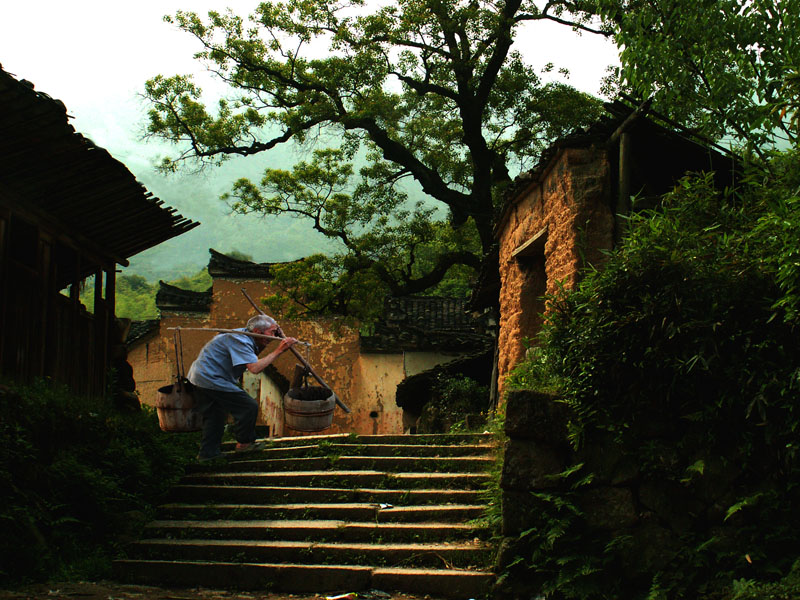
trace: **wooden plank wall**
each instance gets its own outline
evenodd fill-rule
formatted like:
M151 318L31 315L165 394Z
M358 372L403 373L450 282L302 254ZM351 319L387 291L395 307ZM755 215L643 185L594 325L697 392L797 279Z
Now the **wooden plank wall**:
M35 240L24 239L26 246L29 240L35 249L33 258L9 247L15 237L11 230L15 222L22 228L22 221L10 217L10 212L4 209L0 213L0 371L4 376L17 381L28 382L41 377L63 384L76 393L86 395L103 395L106 387L110 326L114 318L113 304L115 271L113 266L96 265L94 280L103 292L95 296L92 315L79 301L78 292L80 281L73 281L69 295L62 294L58 288L58 254L64 243L37 227L32 234L29 221L24 224L25 236L35 235ZM76 251L76 259L90 264L99 262Z

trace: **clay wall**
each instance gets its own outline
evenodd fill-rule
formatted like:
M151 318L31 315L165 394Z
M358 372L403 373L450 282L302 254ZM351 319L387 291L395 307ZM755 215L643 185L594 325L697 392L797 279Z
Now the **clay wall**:
M524 337L533 340L541 327L541 316L545 308L541 296L557 292L560 281L567 287L574 285L584 259L594 264L602 260L601 250L612 248L614 222L609 199L609 162L604 148L568 148L560 151L541 178L522 193L511 210L499 235L500 257L499 270L501 279L498 384L501 399L504 378L525 355ZM544 229L548 230L541 252L522 258L512 256L513 251Z
M402 433L402 410L395 403L396 387L404 378L453 359L459 355L434 352L417 352L386 354L361 354L358 328L340 323L333 319L301 320L282 319L280 315L271 315L278 321L285 334L310 343L310 348L297 347L299 352L351 410L350 415L336 407L333 423L326 433ZM256 303L271 291L264 281L215 278L210 313L179 313L163 312L159 330L150 334L129 352L129 361L133 368L141 402L154 405L158 388L169 383L175 374L175 351L172 327L198 327L233 328L242 327L256 312L241 292L243 287ZM263 414L259 418L259 425L270 425L278 435L302 435L286 427L284 431L274 418L268 419L266 413L275 413L275 386L270 382L249 380L247 384L255 397L259 397ZM212 332L182 331L183 357L186 372L205 343L213 336ZM287 380L291 381L297 360L291 352L286 352L275 361L274 366Z
M159 329L138 342L128 353L128 361L133 369L137 392L141 402L151 406L155 404L158 388L169 384L177 374L174 336L175 332L168 328L175 327L210 327L208 314L191 312L179 313L163 312L161 319ZM210 337L203 332L181 331L181 338L183 353L184 371L187 372L194 358Z

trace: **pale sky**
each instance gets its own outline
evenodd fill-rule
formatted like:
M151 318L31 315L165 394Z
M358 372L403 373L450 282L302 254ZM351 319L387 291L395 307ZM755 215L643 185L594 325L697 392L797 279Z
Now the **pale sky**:
M157 174L152 166L165 150L157 144L140 140L147 109L138 96L146 79L158 74L196 73L196 81L207 91L222 93L222 86L212 81L192 55L198 48L192 37L163 22L162 16L188 9L203 15L210 9L223 10L228 6L241 15L250 14L257 0L141 0L134 2L115 0L6 0L0 10L0 63L5 71L32 82L37 90L64 101L74 128L119 159L150 191L185 216L204 223L195 230L135 257L131 264L149 278L163 276L155 271L169 249L176 269L189 265L205 266L208 246L224 252L236 249L250 253L256 261L294 260L308 251L308 246L297 250L283 247L263 234L265 230L276 231L257 218L230 215L218 196L228 190L233 179L244 174L255 177L267 165L289 167L299 156L289 148L280 149L270 155L232 163L198 176L185 175L166 177ZM550 61L571 71L569 83L587 93L597 94L607 66L618 61L614 44L587 33L579 37L564 26L537 24L517 35L520 50L538 68ZM280 225L300 233L304 226L294 219Z

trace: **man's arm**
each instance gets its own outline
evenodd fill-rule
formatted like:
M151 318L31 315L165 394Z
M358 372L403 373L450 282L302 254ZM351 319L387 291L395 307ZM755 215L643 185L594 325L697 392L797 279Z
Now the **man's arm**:
M269 365L281 354L294 344L297 340L295 338L287 337L282 339L276 349L255 362L246 364L246 367L248 371L254 374L260 373Z

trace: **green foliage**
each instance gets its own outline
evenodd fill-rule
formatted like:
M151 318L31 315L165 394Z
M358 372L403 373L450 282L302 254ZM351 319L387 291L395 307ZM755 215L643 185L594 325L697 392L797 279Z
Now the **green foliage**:
M501 406L489 414L484 430L490 433L491 439L495 446L495 450L493 456L494 460L488 472L489 480L483 485L480 496L484 509L483 515L478 521L480 525L488 530L495 546L499 544L502 534L502 496L501 481L504 456L503 449L508 438L505 433L505 406Z
M506 393L515 390L530 390L557 395L561 390L561 380L553 374L541 349L531 344L531 340L525 338L522 343L526 349L526 359L515 366L507 376L504 382Z
M481 385L471 378L464 376L450 376L441 373L431 391L431 400L425 404L419 423L420 430L427 432L448 432L455 428L463 428L466 415L486 415L488 410L489 391L487 386Z
M731 600L794 600L800 597L800 563L795 563L789 573L779 581L766 583L749 580L739 580L734 582Z
M144 85L150 105L148 133L176 144L178 153L164 161L166 171L189 159L216 164L236 155L246 156L269 151L289 141L304 145L311 152L291 170L268 169L260 182L236 181L231 196L235 210L263 215L292 214L311 222L317 231L340 244L341 253L330 261L317 257L290 267L294 277L320 282L311 293L290 285L283 292L311 312L341 310L368 319L374 314L375 290L399 296L444 291L466 294L480 260L494 242L495 192L511 181L511 170L530 168L551 141L595 120L602 108L595 99L562 83L543 83L536 72L513 47L515 33L524 21L546 21L586 28L585 14L572 12L573 2L551 2L542 10L531 0L504 4L455 0L396 0L384 4L293 0L261 3L249 19L213 11L204 19L187 11L166 19L197 39L204 49L197 56L230 87L232 98L207 108L201 101L201 92L187 76L155 77ZM424 208L406 200L408 189L420 190L428 202ZM367 164L356 174L351 163L356 156ZM434 223L433 204L442 209Z
M130 275L124 274L116 278L115 295L116 304L115 313L118 318L128 318L132 320L145 320L158 318L159 314L155 302L158 286L149 282L142 276L134 274ZM196 291L205 291L211 286L212 280L205 267L194 275L188 275L167 283L175 286ZM82 290L80 295L81 301L86 308L91 311L94 305L94 284L92 279ZM246 254L239 253L238 258L250 259ZM231 256L238 253L232 251Z
M320 254L272 267L274 281L281 291L268 300L270 307L294 318L307 313L358 315L365 321L373 318L382 310L385 295L404 295L411 285L423 290L445 280L451 289L465 291L469 286L469 273L464 270L464 263L476 268L475 256L479 253L479 244L473 228L466 225L455 231L442 222L434 219L434 211L419 204L409 211L406 194L376 179L372 168L361 169L362 182L353 185L352 155L344 150L314 150L311 162L301 161L291 171L268 169L258 186L245 179L236 181L232 195L226 196L235 212L275 215L284 213L311 220L316 231L341 243L342 251L327 256Z
M622 252L617 253L603 271L591 273L576 292L552 299L546 355L556 374L568 380L582 414L609 430L620 431L625 427L618 419L624 414L624 423L658 414L669 421L682 419L697 422L720 418L720 410L733 420L746 415L766 435L763 420L767 405L778 412L784 409L793 370L793 330L775 317L773 306L780 295L775 276L758 255L753 255L750 231L762 216L760 206L725 201L712 190L710 177L686 181L666 200L663 213L645 213L631 218L632 233ZM743 398L749 398L745 413L738 413ZM710 399L698 405L697 397Z
M0 506L0 582L5 585L34 580L99 578L108 576L111 558L118 553L122 542L136 535L166 491L183 473L184 466L196 454L197 435L179 436L161 433L154 410L145 408L141 413L119 413L106 400L78 397L40 381L31 386L12 384L0 388L0 488L4 502Z
M206 267L192 275L187 275L167 283L183 289L197 291L207 291L212 285L213 281ZM227 255L238 260L243 260L252 261L252 257L247 254L234 250L227 253Z
M637 0L596 0L591 2L620 49L621 70L617 75L624 87L643 98L654 96L656 107L678 120L715 138L728 134L757 148L784 139L797 141L796 81L788 69L800 54L800 1L792 0L706 0L700 3L692 0L663 0L656 2Z
M602 271L589 271L574 291L563 291L548 299L548 316L539 348L509 378L514 385L546 389L553 382L573 414L570 429L576 457L601 447L635 465L638 481L656 481L673 495L669 506L662 507L656 531L667 539L657 557L644 560L648 550L639 538L599 531L589 532L568 488L543 499L541 526L527 534L532 546L526 561L536 567L543 591L578 598L617 596L638 598L715 597L730 593L731 582L742 577L756 583L738 584L740 590L767 590L764 584L786 574L797 556L797 533L800 523L794 508L800 499L797 435L800 418L796 400L800 383L797 258L800 216L797 212L797 151L775 157L770 176L759 170L749 173L735 194L714 191L710 175L684 179L658 210L632 215L625 244L610 255ZM596 465L579 469L584 480L594 478Z

